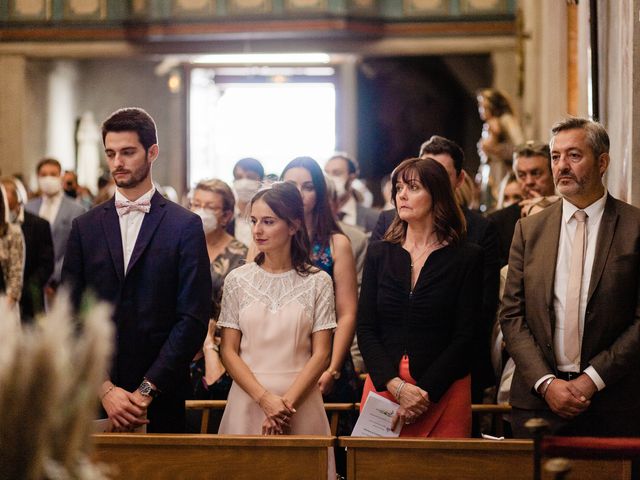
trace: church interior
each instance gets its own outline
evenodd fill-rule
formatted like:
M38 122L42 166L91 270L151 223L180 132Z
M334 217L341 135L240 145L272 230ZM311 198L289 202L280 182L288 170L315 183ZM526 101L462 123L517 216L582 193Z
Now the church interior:
M99 126L110 113L122 107L142 107L156 120L160 154L153 168L154 181L175 201L186 206L188 194L200 180L215 177L232 184L235 161L246 156L261 159L267 175L277 177L291 158L308 155L323 164L335 151L346 152L359 163L359 178L372 194L371 207L381 209L385 203L380 183L402 160L417 156L421 144L435 134L454 140L464 151L464 169L468 177L477 179L484 161L478 145L484 123L478 112L478 91L489 88L500 90L510 99L524 139L549 143L551 125L571 115L600 121L609 132L611 161L604 180L607 191L618 199L640 208L640 136L633 133L640 124L640 0L1 0L0 13L0 175L20 177L29 191L38 189L37 166L41 158L53 157L95 196L110 176ZM90 437L92 448L82 447L95 460L112 466L103 476L76 478L212 478L263 479L326 478L327 448L348 452L339 473L348 479L407 478L461 479L640 478L640 442L592 439L583 443L543 438L543 427L531 425L533 440L495 439L444 440L363 438L335 435L338 422L359 407L351 403L325 403L333 435L256 436L215 435L209 428L226 404L221 400L191 400L186 409L197 414L202 433L179 435L94 434L68 422L58 425L73 429L68 438L79 446ZM477 404L472 412L497 438L502 437L501 416L509 412L509 405ZM0 451L23 437L0 433ZM100 351L94 370L103 367L110 352ZM24 471L14 478L56 478ZM495 204L481 201L480 212L487 213ZM6 335L20 336L18 331L4 327ZM70 342L67 347L78 354L80 346ZM66 401L82 392L66 391ZM96 328L90 335L109 334Z

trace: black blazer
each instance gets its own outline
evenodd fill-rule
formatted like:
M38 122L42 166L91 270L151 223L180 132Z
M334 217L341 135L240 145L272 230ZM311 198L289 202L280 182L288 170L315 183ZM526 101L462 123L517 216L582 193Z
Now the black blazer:
M113 198L74 220L64 261L63 281L71 287L74 303L78 306L82 292L88 290L114 305L113 318L116 332L115 353L109 377L113 383L129 391L134 391L145 377L157 385L162 394L152 402L148 412L152 431L174 431L180 427L171 423L184 416L184 400L189 390L189 367L191 359L201 347L207 331L212 287L209 262L202 223L199 217L180 206L165 199L157 191L151 199L151 209L144 219L126 273L124 266L119 220Z
M31 321L35 315L44 311L44 287L54 271L54 250L50 226L46 220L24 210L24 221L21 226L25 243L25 261L23 286L20 304L22 321Z
M448 246L434 252L430 255L421 271L413 292L410 287L410 255L401 245L375 241L369 248L364 268L357 318L358 343L364 360L376 389L384 391L388 381L398 375L399 363L404 353L409 355L411 374L419 386L428 392L431 399L437 402L454 381L469 373L472 346L477 313L481 307L481 289L476 288L482 281L482 250L476 245L466 242L458 246Z
M515 226L521 215L521 208L517 203L508 207L489 214L488 219L490 221L495 225L498 233L500 257L500 266L504 266L508 263L509 253L513 236L515 230Z
M496 320L498 302L500 259L498 234L495 226L481 215L465 207L461 207L467 224L467 241L475 244L481 247L484 254L482 282L478 282L474 288L482 291L482 314L477 316L477 323L475 333L476 338L474 342L474 361L472 367L472 377L474 401L481 401L481 390L495 383L490 354L492 328ZM396 215L395 208L381 212L378 222L370 238L370 242L381 240Z

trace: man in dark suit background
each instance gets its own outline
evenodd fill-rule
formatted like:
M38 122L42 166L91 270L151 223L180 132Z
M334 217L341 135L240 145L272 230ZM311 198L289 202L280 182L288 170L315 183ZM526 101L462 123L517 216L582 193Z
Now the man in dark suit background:
M50 226L47 221L25 210L24 205L25 200L19 192L18 185L24 189L17 179L10 177L2 177L1 182L5 189L12 223L19 223L23 232L25 247L25 261L23 279L23 287L20 301L21 321L27 323L31 322L36 316L44 311L44 287L54 271L54 250Z
M525 421L533 417L541 417L549 421L553 434L589 436L640 436L640 304L639 300L640 236L640 210L611 197L601 180L609 164L609 137L603 126L588 119L570 118L553 126L550 146L554 182L563 199L542 212L518 221L514 234L500 319L507 348L516 365L511 389L512 425L515 436L526 436Z
M205 339L212 291L208 257L202 224L198 216L162 197L152 184L151 167L158 155L157 135L154 121L144 110L135 108L117 110L103 123L102 131L108 165L117 187L114 197L74 220L63 267L63 281L71 288L74 305L79 305L83 291L92 291L98 298L114 304L115 353L109 377L101 387L102 406L115 427L120 430L130 430L149 422L148 430L154 432L184 432L184 401L189 391L189 363Z
M484 388L496 384L490 358L490 345L491 333L495 318L498 301L499 275L499 250L497 233L495 226L479 214L463 206L461 207L467 223L467 240L482 247L484 253L483 276L483 284L477 287L483 290L483 310L478 315L478 321L476 329L475 351L473 355L474 360L471 373L472 379L472 402L482 404ZM434 135L420 147L420 158L433 158L444 166L447 171L454 191L462 185L465 174L463 170L464 154L462 150L455 142L440 136ZM381 240L396 214L396 209L381 212L376 226L369 241Z
M515 148L513 159L513 169L522 191L524 200L519 203L489 214L488 219L496 225L500 244L500 266L507 265L512 238L517 221L528 213L529 208L538 201L544 201L544 197L554 196L555 190L551 169L551 162L549 146L545 143L534 141L529 141Z

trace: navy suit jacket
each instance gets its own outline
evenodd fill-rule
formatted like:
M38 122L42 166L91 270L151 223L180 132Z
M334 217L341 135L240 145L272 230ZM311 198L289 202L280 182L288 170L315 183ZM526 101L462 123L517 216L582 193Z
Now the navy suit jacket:
M207 330L212 289L209 262L202 223L199 217L178 205L165 199L157 191L152 198L150 212L145 215L126 273L124 269L123 253L119 222L114 197L74 220L63 267L63 282L71 288L73 302L78 307L83 291L91 291L100 299L110 302L114 307L113 318L116 330L115 351L110 376L112 383L133 392L145 376L159 388L161 395L151 403L148 414L155 431L175 431L179 426L161 427L168 421L184 416L184 400L189 388L189 363L202 344Z
M25 259L23 288L20 303L22 321L29 322L38 314L44 311L44 287L54 271L54 247L49 222L30 212L24 211L24 220L21 226L24 237L25 247Z

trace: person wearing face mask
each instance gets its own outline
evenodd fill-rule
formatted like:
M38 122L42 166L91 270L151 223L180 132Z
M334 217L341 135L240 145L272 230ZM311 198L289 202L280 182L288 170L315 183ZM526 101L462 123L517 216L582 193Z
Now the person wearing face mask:
M233 187L237 199L234 217L227 227L227 232L246 245L250 245L252 238L252 228L247 215L247 208L253 196L261 188L264 177L264 169L261 163L255 158L248 157L239 160L235 165L233 171L234 178Z
M27 197L25 188L20 181L13 177L2 177L0 183L6 189L10 223L19 226L22 230L25 246L25 260L23 278L23 286L20 301L20 307L21 319L23 323L29 323L39 314L44 313L44 288L54 269L54 252L50 226L47 221L31 213L24 210L24 201Z
M190 210L200 216L202 220L210 262L210 268L213 290L209 329L201 352L197 354L191 367L192 382L195 399L226 399L231 383L219 355L219 335L216 335L216 323L219 315L224 281L229 272L245 263L247 247L224 230L233 217L235 202L234 195L226 183L216 178L199 182L193 191L190 203Z
M86 188L78 184L77 174L71 170L65 170L63 177L63 186L65 195L75 200L87 208L91 208L93 204L93 198L90 191Z
M0 306L5 306L4 311L8 313L11 318L19 319L19 313L18 304L22 291L24 260L24 241L20 228L9 221L9 208L6 191L0 182ZM1 321L7 320L4 317Z
M38 178L38 184L41 195L29 201L25 206L26 211L45 219L50 223L54 250L54 270L45 289L46 299L51 300L60 281L65 250L71 228L72 220L86 211L84 207L64 194L61 176L62 172L61 164L53 158L43 158L38 164L36 170Z
M357 177L358 170L356 162L345 154L339 153L331 157L327 162L324 168L325 172L334 183L338 197L338 218L345 223L349 225L357 225L367 233L371 232L376 225L379 213L375 210L364 206L359 200L363 197L353 189L353 184Z

